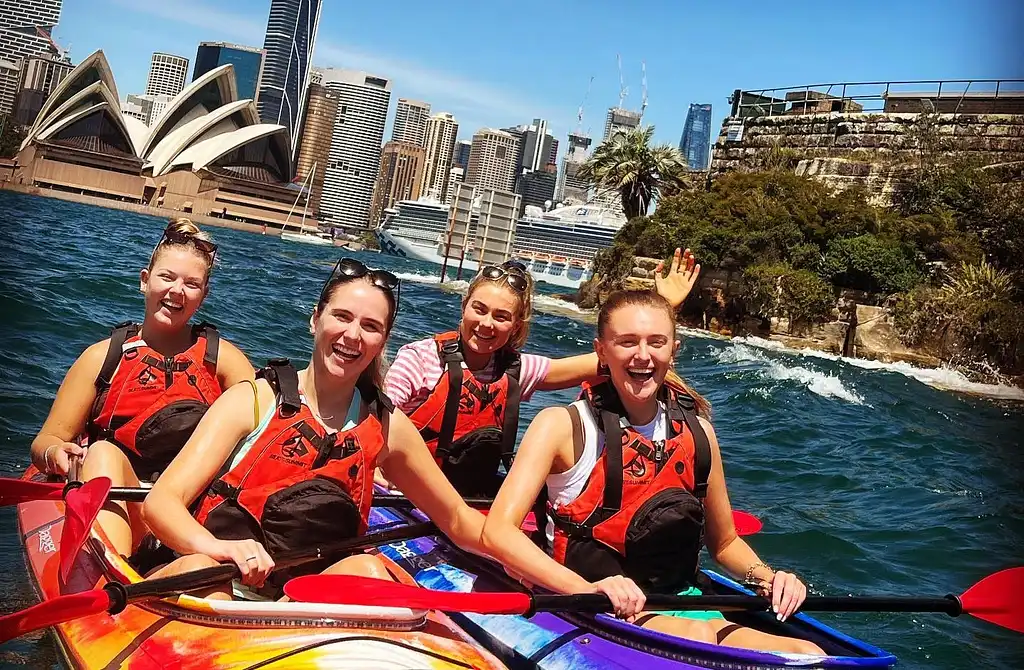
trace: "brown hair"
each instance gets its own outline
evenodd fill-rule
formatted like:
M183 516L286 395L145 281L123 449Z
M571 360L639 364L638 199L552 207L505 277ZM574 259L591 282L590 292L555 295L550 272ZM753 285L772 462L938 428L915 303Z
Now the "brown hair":
M517 291L509 285L504 277L493 279L487 277L482 274L477 274L471 281L462 303L463 312L476 289L486 282L503 286L515 296L517 304L516 325L510 336L509 340L505 347L516 351L521 350L527 342L532 314L534 281L529 272L522 272L522 276L526 279L527 285L526 289L522 292Z
M674 325L675 321L673 309L668 301L661 295L649 290L621 290L610 293L602 305L598 315L597 334L599 339L603 339L605 334L612 314L620 309L631 306L656 308L664 310L673 324L672 333L673 343L676 339ZM666 375L664 383L678 392L688 395L694 402L697 414L706 418L710 418L711 404L707 400L688 385L674 370L670 369Z
M190 219L183 217L171 219L151 255L147 268L151 272L161 250L168 248L185 248L190 249L205 260L207 269L206 281L208 281L213 268L214 253L205 251L199 248L195 242L212 243L212 238L207 232L203 231ZM168 238L168 234L174 236L173 240Z
M315 309L318 316L330 301L334 293L340 286L357 281L362 281L383 293L389 306L389 312L386 327L384 347L361 374L359 378L367 380L379 389L383 388L384 380L388 367L385 351L387 342L394 323L397 306L394 295L390 292L374 285L367 276L352 278L341 275L337 275L324 288Z

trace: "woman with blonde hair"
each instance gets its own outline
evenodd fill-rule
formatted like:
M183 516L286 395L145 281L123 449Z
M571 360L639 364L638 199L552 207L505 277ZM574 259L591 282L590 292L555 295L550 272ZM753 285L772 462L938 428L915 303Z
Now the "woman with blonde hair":
M471 282L462 303L459 328L402 346L387 374L384 390L393 403L411 419L447 477L462 495L493 497L500 485L499 465L510 466L518 430L519 405L537 391L550 391L570 388L602 376L595 353L555 359L539 355L521 353L529 334L533 302L533 278L520 263L511 260L502 264L484 266ZM667 277L662 277L663 264L656 268L656 289L676 308L685 300L701 271L689 250L676 249ZM380 481L385 482L388 473L383 472Z
M208 294L217 245L189 219L181 218L169 222L140 275L140 290L145 298L142 324L126 323L113 328L111 336L88 347L68 370L45 421L31 446L32 461L42 473L68 476L73 460L82 459L81 478L109 477L114 487L138 487L141 481L153 479L174 459L208 408L222 392L240 381L254 379L254 370L243 352L220 336L213 324L190 322ZM108 502L96 520L117 550L131 556L146 533L138 503Z

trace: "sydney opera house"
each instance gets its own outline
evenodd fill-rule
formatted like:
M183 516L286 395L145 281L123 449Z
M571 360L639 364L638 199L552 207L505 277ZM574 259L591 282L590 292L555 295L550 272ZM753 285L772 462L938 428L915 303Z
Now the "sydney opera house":
M74 69L49 96L29 130L17 158L11 181L42 190L50 189L250 223L281 225L301 192L290 182L293 172L288 133L284 126L260 123L255 103L248 99L239 100L232 65L225 65L205 73L186 87L149 126L122 113L115 83L103 51L95 52Z

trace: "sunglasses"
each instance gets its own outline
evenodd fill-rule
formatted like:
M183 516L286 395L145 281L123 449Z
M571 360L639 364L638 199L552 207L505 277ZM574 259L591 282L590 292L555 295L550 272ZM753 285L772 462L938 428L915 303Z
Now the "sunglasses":
M323 287L320 294L320 301L322 301L331 282L340 277L346 281L368 277L372 285L388 292L395 301L395 313L397 313L400 297L400 281L395 275L388 271L378 269L374 270L369 268L361 262L355 259L347 257L343 257L338 260Z
M525 293L529 287L529 283L526 274L526 267L522 263L513 260L509 260L497 266L493 265L489 265L482 268L481 273L484 277L493 280L500 280L505 279L514 290L520 293Z
M210 241L195 237L194 233L178 231L169 226L164 232L158 246L165 241L172 244L187 245L192 244L197 250L215 257L218 248L216 244Z

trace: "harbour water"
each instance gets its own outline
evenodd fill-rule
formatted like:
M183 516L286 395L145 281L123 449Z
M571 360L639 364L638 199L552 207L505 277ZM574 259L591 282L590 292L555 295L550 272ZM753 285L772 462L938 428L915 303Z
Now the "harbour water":
M796 572L819 594L939 595L959 593L987 574L1024 562L1024 474L1021 465L1024 406L1016 389L974 387L949 371L925 371L788 351L757 340L721 340L690 334L678 358L679 371L711 400L733 506L759 515L766 527L749 542L768 564ZM0 475L17 476L28 464L28 449L67 367L86 346L105 337L112 324L142 317L137 277L165 223L162 219L0 191L0 304L5 321L0 356ZM287 243L275 238L214 228L220 248L211 294L200 313L259 365L273 355L304 362L309 356L308 316L318 290L341 250ZM1012 668L1024 660L1024 638L969 617L923 614L844 614L819 617L845 631L898 654L902 668ZM460 284L439 286L435 266L366 252L357 256L369 265L388 267L403 279L401 312L389 348L456 326ZM574 316L575 309L547 295L537 300L544 311L536 317L527 351L561 357L590 350L594 326ZM4 613L36 602L27 580L12 507L0 509L0 609ZM36 634L0 646L0 667L55 667L57 659L48 635ZM572 401L573 391L535 395L522 411L521 431L542 406Z

